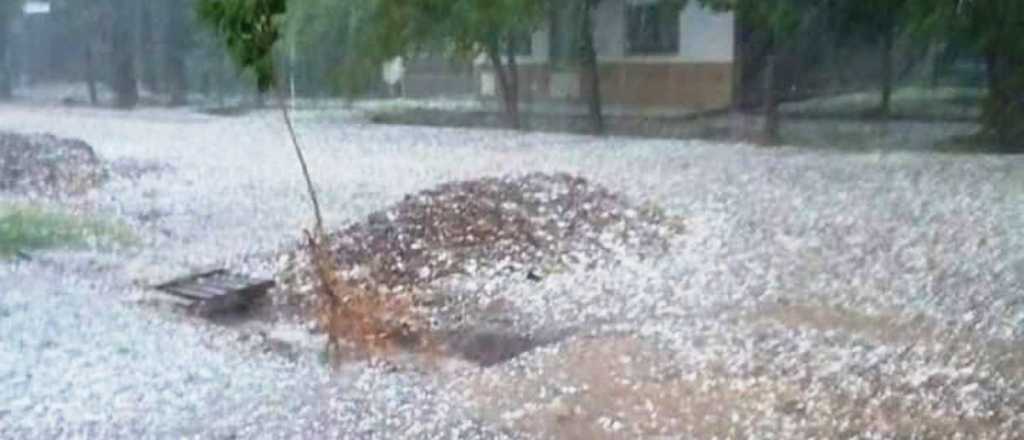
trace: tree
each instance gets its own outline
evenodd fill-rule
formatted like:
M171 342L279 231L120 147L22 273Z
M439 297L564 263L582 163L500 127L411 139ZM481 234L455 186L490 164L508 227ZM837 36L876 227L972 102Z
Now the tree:
M12 96L12 73L10 69L8 50L11 38L11 26L15 18L21 14L22 2L14 0L4 0L0 5L0 99L10 99Z
M780 119L778 104L776 77L779 51L792 43L792 40L797 36L809 8L821 6L821 0L697 0L702 4L718 11L734 11L739 21L748 23L766 33L767 45L763 73L764 87L762 101L765 120L762 142L767 145L777 144L780 140L779 133ZM676 4L685 5L688 0L673 0Z
M108 45L112 37L113 8L117 5L110 0L51 0L51 13L56 17L60 17L60 23L66 33L66 42L72 45L70 53L74 54L73 60L81 63L80 68L74 69L76 75L73 79L83 81L87 88L91 105L99 105L99 99L97 83L106 78L100 71L108 71L112 69L99 69L97 65L97 54L103 52L98 46Z
M323 220L317 195L302 148L299 144L288 110L277 84L277 72L275 68L273 55L274 47L281 35L281 22L287 10L286 0L198 0L197 11L199 18L209 24L223 39L230 54L237 64L255 76L257 88L260 93L275 88L278 103L305 180L315 219L315 236L310 240L319 240L324 238Z
M98 42L110 38L110 5L105 2L94 2L83 3L63 3L62 8L77 7L72 17L76 18L72 21L73 32L78 38L81 45L84 79L86 84L91 105L95 106L99 104L97 85L100 76L97 72L95 56Z
M599 135L604 134L605 128L601 87L601 75L595 40L594 16L603 0L570 0L561 2L548 2L551 28L548 33L551 40L551 67L558 70L564 66L579 71L582 93L585 103L592 133Z
M157 3L150 1L139 3L137 10L138 22L137 26L138 34L137 55L139 63L141 80L144 87L153 93L161 93L160 79L158 73L159 64L158 49L158 39L154 31L159 22L156 18L160 13L156 10Z
M116 95L115 105L119 108L128 109L135 107L139 100L139 93L136 75L134 53L131 43L134 39L136 18L133 8L139 5L135 0L110 0L113 13L111 48L113 71L112 85Z
M881 116L888 116L891 110L891 100L894 78L894 67L893 53L896 40L901 32L908 24L909 4L908 0L840 0L831 12L837 14L840 19L836 21L843 25L843 29L838 30L839 38L855 35L861 35L876 39L879 44L879 59L881 68L880 81L880 99L877 113Z
M296 79L297 87L309 93L340 92L346 97L351 99L373 87L380 74L380 61L386 55L377 53L376 42L364 40L367 30L367 22L372 3L356 1L318 0L291 2L288 7L286 40L288 55L292 62L289 66L289 73Z
M300 58L318 63L328 60L337 62L332 71L343 92L350 96L371 86L379 75L380 65L398 56L413 56L422 51L442 52L466 59L475 59L482 55L493 68L507 124L515 129L521 126L519 107L520 89L516 55L519 51L522 39L531 35L545 18L549 7L568 7L578 19L572 26L573 56L580 62L586 74L591 120L595 132L603 132L603 119L601 115L600 85L593 39L592 12L600 0L574 0L564 3L545 0L439 0L426 1L394 0L343 1L329 0L309 0L289 4L289 45L297 45Z
M188 25L188 12L192 10L191 5L191 0L164 0L164 20L162 32L163 49L163 76L168 94L170 98L169 102L171 106L180 106L186 104L188 88L186 57L189 44Z
M988 95L983 114L984 134L991 135L1001 145L1014 151L1024 151L1024 66L1024 38L1020 38L1024 30L1024 3L1019 0L949 1L912 0L910 9L911 19L918 30L939 39L965 44L984 56L987 70Z
M580 18L579 40L580 56L587 80L588 113L591 121L591 131L596 134L605 134L605 125L602 106L600 75L594 35L595 31L593 21L594 11L601 0L578 0L579 7L577 12Z
M199 17L213 26L226 42L230 52L238 64L254 74L261 89L276 89L277 101L306 182L316 221L315 231L306 233L310 251L314 277L319 281L314 290L319 300L316 314L328 335L327 350L330 355L342 339L355 344L356 348L375 351L392 347L394 342L408 337L420 325L410 302L402 298L393 298L379 290L351 285L339 277L337 264L331 252L330 237L325 233L316 192L312 182L302 149L299 144L278 81L278 73L274 63L274 45L278 40L286 5L285 0L199 0ZM428 339L424 346L436 347Z
M530 35L537 27L546 13L546 0L443 0L421 1L399 0L374 0L366 26L371 36L363 40L374 46L372 53L383 56L382 60L408 54L427 45L450 47L457 53L472 58L481 53L489 60L498 83L508 125L517 129L521 127L519 107L519 75L516 57L517 43L523 35Z

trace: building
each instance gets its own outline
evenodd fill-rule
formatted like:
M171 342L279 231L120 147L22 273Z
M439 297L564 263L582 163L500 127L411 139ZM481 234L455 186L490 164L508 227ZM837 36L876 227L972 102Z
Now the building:
M656 0L602 0L594 12L595 42L599 63L602 97L607 113L669 116L728 107L732 101L734 82L734 14L714 12L693 1L684 9L670 7ZM580 109L585 101L585 75L571 59L575 54L572 32L576 18L563 11L553 11L546 24L523 42L522 55L518 57L521 97L528 107ZM487 63L479 63L476 75L479 95L486 99L496 98L499 91L494 73Z

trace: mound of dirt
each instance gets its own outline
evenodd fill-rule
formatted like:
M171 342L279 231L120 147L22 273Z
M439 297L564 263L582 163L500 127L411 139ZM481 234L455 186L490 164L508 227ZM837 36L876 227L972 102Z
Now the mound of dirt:
M672 235L680 233L681 223L666 218L657 208L633 206L627 199L585 179L565 174L536 174L517 177L489 178L449 183L406 197L403 201L331 235L331 251L344 278L365 288L389 291L413 291L423 289L435 281L456 274L485 277L502 274L521 274L524 278L537 279L568 265L595 265L618 253L627 252L642 256L664 252ZM288 260L281 282L285 286L302 291L309 278L296 275L309 272L300 254Z
M48 194L76 194L84 192L99 185L107 177L104 167L91 146L81 140L60 138L46 134L25 135L7 132L0 132L0 191L29 192Z

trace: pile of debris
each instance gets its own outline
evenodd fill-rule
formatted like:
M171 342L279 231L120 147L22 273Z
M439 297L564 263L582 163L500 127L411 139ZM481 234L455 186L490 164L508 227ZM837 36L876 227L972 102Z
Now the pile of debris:
M592 267L619 253L648 256L664 252L673 236L681 232L681 222L669 219L655 207L638 208L621 196L579 177L566 174L535 174L518 177L490 178L449 183L409 196L390 208L371 214L366 220L331 235L330 252L343 279L363 289L388 292L413 292L427 289L432 282L457 274L487 277L502 275L519 275L525 278L540 279L547 273L571 266ZM308 255L293 251L284 257L279 281L284 290L299 294L311 292L313 285Z
M49 195L80 194L98 186L106 179L106 171L91 146L81 140L60 138L46 134L25 135L7 132L0 132L0 191L44 194Z

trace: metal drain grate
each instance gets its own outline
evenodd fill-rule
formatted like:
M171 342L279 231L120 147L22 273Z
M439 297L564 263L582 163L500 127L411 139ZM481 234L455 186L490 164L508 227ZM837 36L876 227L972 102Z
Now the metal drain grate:
M261 296L274 286L274 282L267 280L259 280L231 273L225 269L218 269L182 277L153 287L161 291L189 301L191 307L195 307L205 314L214 314L240 310Z

